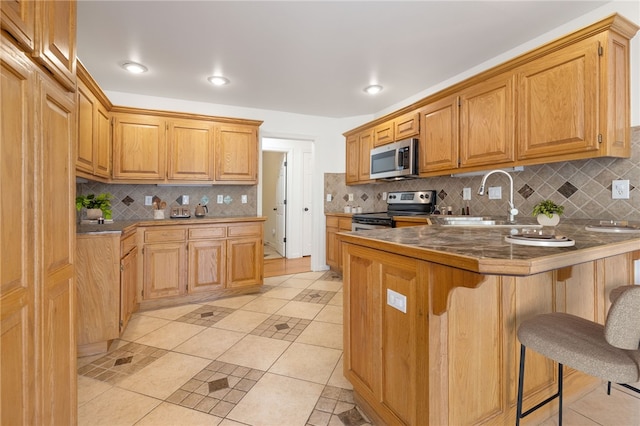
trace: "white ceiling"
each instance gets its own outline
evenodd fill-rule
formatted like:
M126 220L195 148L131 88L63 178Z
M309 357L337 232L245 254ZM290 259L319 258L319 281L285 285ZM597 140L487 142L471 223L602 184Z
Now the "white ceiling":
M78 5L78 56L103 90L338 118L373 114L412 96L607 3L603 1L385 1L286 1L99 1L79 0ZM141 75L131 75L118 66L127 60L142 62L150 71ZM229 86L213 87L205 79L212 74L223 74L232 81ZM374 97L364 93L362 88L371 83L383 84L384 90Z

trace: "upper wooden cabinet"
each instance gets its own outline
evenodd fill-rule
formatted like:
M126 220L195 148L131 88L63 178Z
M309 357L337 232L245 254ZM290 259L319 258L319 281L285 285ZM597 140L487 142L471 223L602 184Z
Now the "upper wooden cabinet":
M26 52L30 53L34 59L49 70L54 78L66 89L70 91L75 91L76 79L76 1L66 1L2 0L1 14L2 29L11 34Z
M258 154L257 130L260 122L229 119L231 123L225 123L223 118L159 111L141 110L119 107L114 107L112 112L113 122L113 179L119 181L152 181L156 183L179 181L185 183L257 184Z
M460 93L460 167L500 164L514 161L515 128L514 79L510 73L476 84Z
M78 130L76 152L76 172L77 176L104 181L108 180L111 176L111 158L112 154L110 112L111 104L81 64L78 68L77 104L78 122Z
M207 121L189 120L170 120L167 125L168 132L167 147L168 172L167 178L171 180L193 180L212 181L214 177L213 167L214 159L214 128L213 123Z
M382 119L371 122L345 133L347 144L346 182L361 183L355 180L355 134L373 127L375 146L411 136L420 132L419 173L424 177L499 167L536 164L607 156L628 158L630 154L630 106L629 41L638 30L638 26L619 15L613 15L592 25L549 43L441 91ZM419 119L411 120L417 110Z
M112 115L114 120L113 141L113 179L160 180L165 179L166 158L166 139L165 122L162 117L148 115L121 113L116 113Z
M215 180L219 182L231 183L252 184L257 183L258 148L257 132L257 128L254 126L231 124L220 124L216 126L215 141Z
M371 182L370 175L370 152L373 147L373 142L375 129L369 129L348 137L346 143L346 185L361 183Z
M414 111L380 124L374 128L373 143L373 147L377 147L389 143L418 135L420 130L420 116L419 112Z

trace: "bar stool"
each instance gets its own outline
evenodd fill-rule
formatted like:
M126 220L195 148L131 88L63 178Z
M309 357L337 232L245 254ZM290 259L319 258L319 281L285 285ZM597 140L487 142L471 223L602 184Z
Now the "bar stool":
M622 286L613 290L610 295L611 305L604 326L600 324L566 313L552 313L538 315L525 321L519 326L517 334L521 344L516 425L520 424L520 419L555 399L559 398L559 426L562 426L562 396L563 364L608 382L607 394L610 394L611 382L615 382L640 394L640 390L628 384L640 381L640 286ZM527 347L558 363L558 388L555 394L523 413L522 406L525 362L525 353Z

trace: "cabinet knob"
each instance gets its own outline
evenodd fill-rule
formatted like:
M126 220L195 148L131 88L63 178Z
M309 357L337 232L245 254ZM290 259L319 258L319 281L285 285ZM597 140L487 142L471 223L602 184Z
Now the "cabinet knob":
M310 210L308 209L310 208L305 207L304 210L305 212Z

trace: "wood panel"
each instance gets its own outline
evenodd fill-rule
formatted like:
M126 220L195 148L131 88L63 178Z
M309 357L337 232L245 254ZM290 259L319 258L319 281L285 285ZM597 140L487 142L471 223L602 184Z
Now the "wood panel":
M136 248L124 253L128 253L120 260L121 270L119 282L120 284L120 310L119 333L123 333L131 317L132 313L136 311L137 305L137 296L136 298L138 279L138 267L137 263L138 257L138 252Z
M184 120L180 121L172 120L168 127L167 153L168 159L168 179L179 180L213 181L214 177L214 128L211 122L191 120Z
M421 111L422 125L419 149L419 170L421 174L441 170L450 170L458 167L459 133L459 117L458 96L453 96L436 102L425 107Z
M0 10L1 16L2 29L8 32L20 43L20 47L26 52L32 52L35 45L35 1L26 0L3 0Z
M77 342L79 346L92 343L108 341L119 337L120 286L120 234L91 235L78 235L76 241L77 301L78 299L77 316L78 329L77 334Z
M195 293L225 288L226 276L226 242L223 240L214 240L212 241L201 241L189 242L189 266L188 289L188 293Z
M40 173L46 177L37 191L40 195L38 202L42 208L40 212L43 234L41 242L43 263L40 273L43 279L42 296L42 336L43 366L41 392L48 397L42 409L42 423L53 424L65 423L72 424L76 422L76 314L74 269L75 247L75 159L73 155L76 133L75 101L73 96L48 80L43 78L41 86L42 145L39 157L42 161Z
M146 179L163 180L166 176L165 158L166 154L166 136L164 120L158 117L119 113L114 115L113 154L113 179Z
M361 132L359 136L358 171L358 181L361 183L371 182L373 180L370 178L371 172L371 150L373 147L373 131Z
M394 119L394 137L396 141L416 136L420 133L420 112L416 111L411 112L403 115Z
M245 126L220 124L216 126L215 143L215 180L220 182L250 184L257 182L257 158L258 152L257 129L252 126Z
M360 153L359 133L348 137L346 140L346 162L345 183L348 185L356 183L359 181L359 174L360 170L359 168L361 152Z
M93 173L94 157L93 141L94 139L94 109L95 99L87 87L79 81L77 89L78 128L76 148L76 169L91 174Z
M187 270L186 269L187 252L185 243L165 243L161 244L146 244L144 247L144 262L143 283L144 299L149 299L176 296L182 294L186 291Z
M262 237L254 238L239 238L227 240L227 287L236 287L254 285L262 283L263 277L263 261L264 253Z
M93 167L93 174L105 178L110 178L112 169L111 165L112 157L111 126L111 118L109 112L103 105L98 102L95 106L94 113L94 145L93 158L94 162Z
M1 154L0 173L0 273L0 308L2 361L0 365L0 407L12 407L0 409L0 425L29 425L37 423L36 376L38 371L36 361L38 329L36 325L36 293L38 289L34 274L36 262L34 254L35 243L34 186L34 160L35 156L33 99L34 73L25 55L21 53L2 35L0 46L0 118L0 150ZM3 2L3 29L6 10Z

